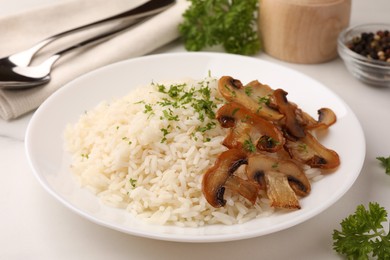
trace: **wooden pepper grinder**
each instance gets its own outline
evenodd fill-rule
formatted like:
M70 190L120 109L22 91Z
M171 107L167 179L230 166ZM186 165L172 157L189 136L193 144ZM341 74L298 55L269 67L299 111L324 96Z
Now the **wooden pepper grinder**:
M288 62L309 64L329 61L337 56L337 38L340 32L349 25L351 8L351 0L259 0L259 30L265 52L274 57Z

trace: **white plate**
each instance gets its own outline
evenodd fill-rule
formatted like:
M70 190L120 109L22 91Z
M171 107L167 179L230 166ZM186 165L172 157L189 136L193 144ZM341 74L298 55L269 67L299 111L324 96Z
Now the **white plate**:
M326 209L338 200L353 184L360 172L365 156L365 143L363 131L355 115L345 103L330 90L318 82L298 72L258 59L234 55L203 53L179 53L173 54L147 56L122 62L105 67L80 77L59 90L44 102L33 116L28 127L26 137L26 150L29 162L37 179L49 193L73 211L98 224L133 235L164 240L190 242L210 242L236 240L264 235L285 229L312 218ZM244 224L228 226L207 226L199 228L188 228L148 225L123 210L119 210L102 205L94 195L87 191L78 187L72 178L69 169L70 159L63 148L63 133L66 125L77 121L79 115L92 108L102 101L128 94L136 86L149 84L153 81L179 79L187 77L202 79L208 75L209 71L215 76L230 75L241 80L245 83L255 79L267 84L274 88L282 88L289 92L288 98L298 104L306 111L315 116L318 108L328 107L334 110L338 117L338 121L321 140L326 146L337 151L341 159L341 165L336 172L313 184L312 193L301 201L302 209L294 212L278 214L253 220Z

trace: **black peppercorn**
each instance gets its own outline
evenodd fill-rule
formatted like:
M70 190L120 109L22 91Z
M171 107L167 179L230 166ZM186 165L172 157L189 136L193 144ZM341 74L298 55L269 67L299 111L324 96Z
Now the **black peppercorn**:
M388 62L390 63L390 32L387 30L379 30L375 33L371 32L364 32L357 36L352 39L347 45L348 48L357 53L370 59L378 60Z

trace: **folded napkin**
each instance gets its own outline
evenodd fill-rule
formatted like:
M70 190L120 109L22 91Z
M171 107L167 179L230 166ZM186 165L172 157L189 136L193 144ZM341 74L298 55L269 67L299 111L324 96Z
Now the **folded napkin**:
M150 19L123 32L108 40L91 47L75 50L63 56L55 65L50 83L40 87L20 91L0 90L0 117L6 120L14 119L35 109L48 97L63 85L81 75L100 67L126 59L147 54L179 37L178 26L182 19L182 14L188 6L188 2L184 0L178 0L174 6ZM68 0L64 2L42 6L38 8L0 18L0 34L4 40L0 46L0 57L6 56L22 49L28 47L45 38L56 33L123 12L147 1L145 0L113 0L109 1L103 0Z

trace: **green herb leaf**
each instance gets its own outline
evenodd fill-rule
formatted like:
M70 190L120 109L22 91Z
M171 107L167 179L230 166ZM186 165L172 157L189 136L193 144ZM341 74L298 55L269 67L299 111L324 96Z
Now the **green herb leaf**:
M247 87L246 86L244 90L246 95L250 97L252 95L253 89L252 87L248 86Z
M81 154L81 157L88 159L89 159L89 154Z
M170 127L170 126L169 124L167 128L164 128L160 129L163 134L163 137L161 141L159 142L163 143L167 140L166 136L171 132L168 130Z
M165 108L160 116L160 120L166 120L171 121L172 126L170 125L166 128L160 129L163 135L161 142L163 143L167 141L167 135L171 132L169 128L173 127L180 128L178 125L174 126L174 121L179 122L179 115L176 114L176 108L181 108L186 109L190 106L195 109L197 118L201 123L196 129L197 132L203 133L216 127L216 123L215 112L216 112L217 106L213 99L211 92L212 91L209 85L212 81L208 80L203 80L205 81L198 82L196 86L192 86L185 84L175 84L169 85L153 84L160 93L163 93L161 99L154 104L146 104L144 112L154 114L152 107L158 105ZM204 137L208 140L210 138Z
M231 92L229 93L233 96L231 97L236 97L237 95L235 91L230 89L230 87L226 85L224 85L224 88L229 92Z
M165 88L165 86L161 84L158 84L157 87L159 92L164 93L166 93Z
M179 119L178 115L174 115L172 110L169 108L168 110L164 110L162 111L165 119L169 120L170 121L179 121Z
M235 108L232 112L232 116L236 116L234 115L241 109L239 108Z
M256 147L253 143L251 139L246 139L243 144L243 148L246 150L250 152L256 152Z
M131 179L130 177L129 182L133 189L134 188L136 187L137 180L132 178Z
M305 153L308 153L308 147L306 143L299 143L298 146L298 150Z
M383 222L387 222L387 211L377 203L372 203L370 202L367 210L362 204L358 206L355 213L342 220L341 225L342 231L334 230L333 235L333 247L335 251L346 256L350 259L368 259L369 255L376 256L380 259L390 259L390 233L386 234L382 224Z
M270 101L270 96L268 95L261 97L258 98L258 104L264 104L269 105Z
M385 170L386 174L390 175L390 156L386 158L384 157L376 157L376 159L380 161L382 166L386 169Z
M152 114L153 113L153 109L151 105L149 104L145 104L144 108L145 106L144 113L151 113Z
M205 125L207 126L198 126L196 130L203 133L207 131L207 130L211 130L211 129L215 128L216 124L215 122L210 122Z
M198 51L211 46L222 45L227 52L246 55L252 55L259 51L260 47L260 42L256 28L257 22L257 16L258 0L238 0L234 1L226 0L188 0L192 3L189 8L183 14L184 21L179 26L179 31L183 38L187 50L194 51Z

